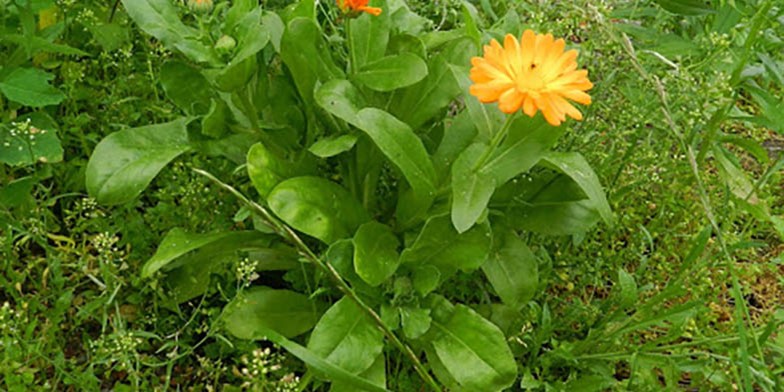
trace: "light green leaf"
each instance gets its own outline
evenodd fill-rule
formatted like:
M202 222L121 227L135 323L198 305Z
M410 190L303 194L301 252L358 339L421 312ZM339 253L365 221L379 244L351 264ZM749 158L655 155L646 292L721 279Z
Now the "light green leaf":
M360 377L382 388L386 388L386 373L385 358L383 354L378 356L370 368L359 374ZM353 392L357 391L357 387L340 381L336 381L331 384L330 392Z
M464 305L456 305L454 311L449 319L443 322L434 321L433 325L439 333L432 341L435 354L440 362L456 382L467 391L481 391L485 392L502 391L511 386L517 376L517 366L503 334L496 326Z
M216 64L220 62L217 55L212 48L197 40L198 36L198 31L185 25L179 18L175 5L169 0L122 0L126 12L143 31L160 40L170 48L179 50L193 61Z
M293 341L287 339L273 330L259 325L254 332L252 338L272 341L282 347L305 363L313 369L328 376L332 381L344 383L358 391L381 392L389 392L387 389L343 369L324 359L319 355Z
M374 108L367 108L361 110L357 115L357 122L360 129L369 135L374 142L389 160L393 162L401 171L415 192L425 197L432 197L435 191L435 171L431 160L422 142L414 133L410 127L385 111Z
M32 68L16 68L0 81L0 91L10 100L28 106L35 107L39 107L58 104L65 99L65 95L60 91L49 84L49 81L53 79L54 75L38 69Z
M372 6L382 8L382 13L378 16L363 16L356 18L350 19L348 23L348 30L350 33L347 38L352 61L351 65L354 70L358 70L367 64L375 61L383 57L386 51L390 32L390 15L387 8L386 0L374 0L369 4Z
M367 106L360 92L351 82L341 79L337 79L329 81L318 87L315 93L315 100L321 107L329 113L353 125L357 125L357 114L363 108Z
M543 162L568 176L579 185L591 201L606 224L613 224L613 215L600 182L596 174L582 155L576 152L549 152L543 158Z
M464 150L454 163L452 167L452 199L451 220L457 231L461 233L466 231L474 225L485 210L492 195L495 190L496 183L494 177L475 169L476 163L487 151L488 146L476 142Z
M430 309L425 309L410 307L401 307L399 309L401 322L403 331L406 337L410 339L417 339L426 333L430 328L431 324Z
M247 168L250 179L256 189L262 197L267 197L270 191L279 183L293 175L292 163L278 156L271 151L262 143L255 143L248 152L247 161Z
M172 122L123 130L109 135L97 145L91 156L86 169L86 184L88 193L100 203L107 204L120 204L131 200L140 194L164 166L176 157L190 149L186 127L191 119L181 118Z
M483 272L503 302L517 309L521 308L535 296L538 283L538 262L535 256L524 242L511 230L505 230L503 234L495 235L502 240L495 246L488 259L482 266Z
M421 58L414 54L408 53L403 53L398 55L388 56L367 64L363 66L355 76L358 81L369 88L377 91L386 92L409 86L420 81L427 76L428 72L426 63Z
M292 227L307 234L317 238L328 244L340 239L351 237L357 228L363 223L369 220L368 214L361 205L349 192L339 185L323 178L306 176L291 178L280 183L270 192L267 199L270 207L275 214Z
M383 349L383 334L367 317L357 305L348 298L344 297L332 306L321 318L311 334L307 348L330 363L352 374L358 374L370 368Z
M395 272L399 264L399 257L397 249L400 244L392 229L385 225L375 221L371 221L359 227L354 237L354 267L358 276L373 287L381 284Z
M226 328L231 334L241 339L251 339L255 336L262 335L267 329L271 329L288 338L294 337L310 330L316 324L318 317L315 304L305 295L288 290L278 290L267 287L259 286L242 292L224 308L223 318Z
M312 145L308 150L315 155L322 158L332 157L352 149L356 143L358 138L355 134L346 134L342 135L338 135L322 138Z

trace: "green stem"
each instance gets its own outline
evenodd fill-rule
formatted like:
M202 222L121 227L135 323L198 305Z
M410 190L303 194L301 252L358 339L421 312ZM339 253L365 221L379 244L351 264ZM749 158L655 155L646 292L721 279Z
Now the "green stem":
M743 54L736 65L732 73L730 80L730 85L733 89L733 96L729 103L724 107L716 111L709 121L706 135L703 139L696 158L697 162L702 163L709 149L708 146L714 140L722 122L733 106L735 105L738 92L736 88L739 83L744 69L751 55L753 47L757 40L764 23L767 20L765 16L773 5L771 1L767 1L761 5L751 20L751 28L744 44L744 49Z
M388 328L379 315L360 298L333 267L319 258L302 240L295 231L274 216L262 206L250 200L237 190L231 186L222 182L212 175L204 170L193 168L193 171L208 178L232 194L259 216L265 224L296 247L300 254L308 261L313 263L330 277L341 292L354 302L374 321L376 325L393 344L407 356L422 379L435 391L441 391L439 385L430 375L418 357L408 345L404 343Z
M519 113L519 111L511 115L508 115L501 129L494 135L490 142L489 147L485 151L482 156L478 159L474 165L473 170L474 171L478 170L481 166L483 166L500 144L505 138L512 124L517 117Z

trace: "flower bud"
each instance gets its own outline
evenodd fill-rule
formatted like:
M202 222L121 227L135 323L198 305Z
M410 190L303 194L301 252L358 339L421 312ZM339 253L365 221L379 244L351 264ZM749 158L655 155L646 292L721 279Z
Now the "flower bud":
M213 8L213 0L188 0L187 2L188 6L193 12L202 13L209 13Z
M219 38L214 47L221 54L229 54L235 48L237 44L236 40L232 37L228 35L224 35Z

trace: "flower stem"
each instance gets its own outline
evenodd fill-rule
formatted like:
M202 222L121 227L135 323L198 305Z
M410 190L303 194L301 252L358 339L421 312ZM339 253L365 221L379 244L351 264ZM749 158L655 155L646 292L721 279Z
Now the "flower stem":
M498 147L505 138L512 124L519 114L517 112L513 114L506 117L505 122L500 130L494 135L490 142L490 144L481 157L474 163L473 171L477 171L480 167L484 165L491 155Z
M429 386L435 391L442 391L438 384L432 377L417 356L409 346L401 341L386 325L378 314L360 298L333 267L319 258L302 240L293 229L275 217L261 205L250 200L233 187L219 180L210 173L200 169L192 168L194 172L206 177L235 196L261 218L264 223L282 237L292 243L306 260L314 264L328 275L334 282L340 291L350 299L374 321L376 325L386 336L412 363L416 371L425 382Z

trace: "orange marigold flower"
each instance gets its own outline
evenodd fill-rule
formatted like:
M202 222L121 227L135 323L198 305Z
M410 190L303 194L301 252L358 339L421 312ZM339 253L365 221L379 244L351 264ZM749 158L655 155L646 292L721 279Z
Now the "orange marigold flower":
M354 13L365 12L375 16L381 15L382 10L381 8L373 7L369 7L368 4L369 0L337 0L337 4L343 13Z
M506 34L503 47L494 39L484 47L484 56L472 58L471 80L475 83L470 88L470 93L484 103L497 102L500 110L509 114L521 110L532 118L540 109L549 124L558 127L568 116L582 121L582 114L566 99L586 105L591 104L591 97L585 92L594 86L587 77L587 70L578 70L576 60L578 52L574 50L564 51L565 43L563 39L554 40L552 34L536 34L530 30L526 30L519 41L511 34Z

